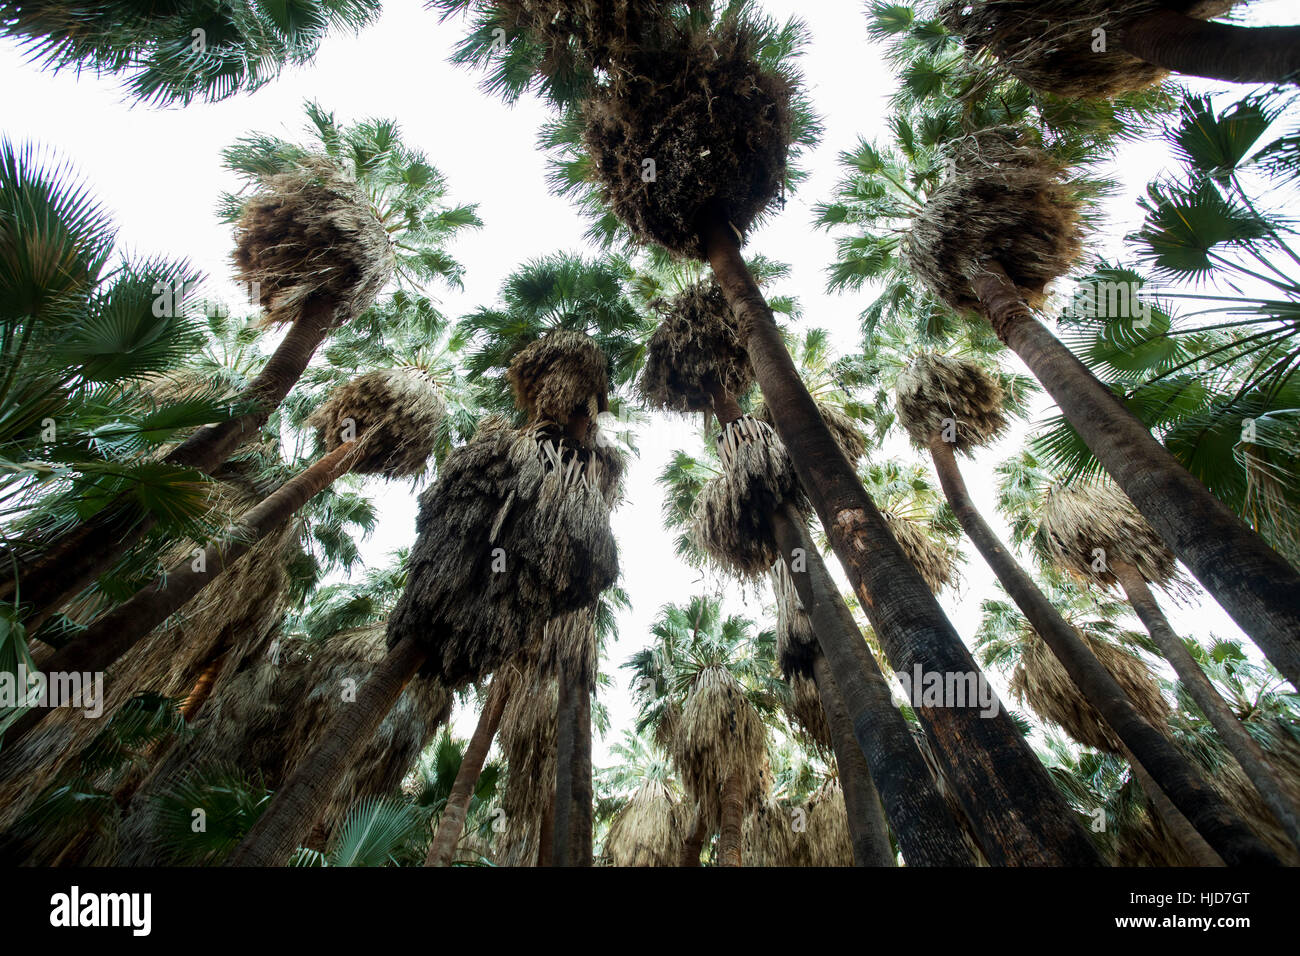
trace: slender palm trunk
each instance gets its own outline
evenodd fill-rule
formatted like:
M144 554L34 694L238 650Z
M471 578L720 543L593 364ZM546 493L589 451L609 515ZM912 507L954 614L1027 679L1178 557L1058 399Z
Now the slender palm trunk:
M560 668L557 710L557 745L555 802L552 861L554 866L590 866L592 862L592 821L590 709L590 687L582 668L566 664Z
M994 265L970 279L995 334L1024 361L1104 467L1166 543L1290 682L1300 689L1300 574L1191 474L1152 436L1136 417L1050 331L1037 320L1001 267Z
M708 835L708 828L706 820L697 806L695 813L693 828L684 839L681 853L680 866L690 868L700 868L700 856L705 841Z
M1190 822L1175 806L1132 754L1126 752L1133 776L1147 796L1155 813L1164 826L1189 855L1198 867L1222 867L1226 864Z
M427 657L427 650L407 637L394 645L358 691L355 701L344 705L337 715L321 732L321 742L299 765L276 794L267 808L226 862L226 866L282 866L308 836L325 811L341 777L374 735L409 680L413 678Z
M214 690L228 651L228 646L222 645L202 670L189 694L185 697L179 708L180 715L187 724L192 724Z
M451 790L446 801L434 839L426 857L425 866L449 866L464 827L470 802L507 702L507 682L499 675L494 677L474 732L468 743Z
M749 355L776 429L792 457L802 483L893 666L910 674L915 666L940 675L979 675L979 668L921 577L908 561L822 419L785 348L771 312L745 264L731 226L724 216L713 216L701 233L715 275L744 330ZM991 862L1032 865L1098 865L1098 854L1028 744L1005 712L985 719L978 706L918 708L917 713L948 776L961 792Z
M1300 77L1300 26L1245 27L1221 22L1204 21L1169 9L1144 14L1125 26L1120 39L1125 51L1149 63L1179 73L1238 83L1295 83Z
M1121 562L1111 562L1110 567L1138 616L1196 704L1219 734L1230 753L1234 756L1294 845L1300 850L1300 825L1296 806L1287 794L1262 749L1210 681L1178 635L1174 632L1142 575L1131 565Z
M90 520L50 543L31 562L20 564L16 577L0 584L0 598L10 597L18 587L23 608L30 609L25 622L29 632L34 634L41 624L106 571L153 527L155 519L135 513L125 502L114 502ZM324 300L308 305L286 334L260 373L238 399L253 404L253 409L236 418L198 431L166 456L165 463L211 474L243 442L257 433L301 376L314 353L335 323L335 305ZM7 571L13 566L6 560L2 565Z
M718 865L724 867L742 867L742 856L741 847L744 812L744 797L741 775L733 772L724 782L721 798L721 821L718 848Z
M41 664L44 673L102 672L117 661L147 635L219 577L232 564L240 559L260 540L280 528L311 499L348 471L354 460L358 442L348 442L330 452L245 513L225 540L208 545L200 559L183 558L122 604L96 619L72 641L52 654ZM5 736L10 743L18 740L44 719L53 708L43 707L27 711Z
M813 663L814 677L826 716L839 779L843 790L855 863L859 867L886 867L897 865L884 812L866 760L856 739L852 720L832 676L824 654L815 650Z
M852 718L852 727L860 756L865 758L907 864L915 866L968 866L974 864L959 827L939 792L900 710L894 705L890 689L827 570L800 516L787 504L773 518L776 539L818 641L826 672Z
M1276 856L1255 836L1178 751L1170 739L1142 718L1115 679L1010 554L975 508L958 467L952 445L936 435L931 438L930 448L945 496L966 533L1035 630L1049 646L1085 699L1099 712L1108 725L1215 851L1230 865L1279 865Z

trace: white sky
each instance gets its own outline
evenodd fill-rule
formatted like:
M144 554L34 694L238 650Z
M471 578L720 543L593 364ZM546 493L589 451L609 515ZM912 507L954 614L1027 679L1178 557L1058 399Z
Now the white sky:
M511 110L478 90L479 75L449 65L446 58L463 29L458 20L443 25L416 0L387 0L382 19L357 37L330 36L312 65L287 72L258 93L217 104L162 111L125 105L111 80L42 73L24 63L11 42L0 41L0 133L16 141L39 141L70 161L116 218L123 246L139 253L188 258L209 276L223 281L229 272L230 231L214 214L217 196L237 184L220 166L220 150L248 131L265 131L297 138L305 119L300 105L312 97L346 123L367 116L393 117L402 124L406 143L424 150L449 179L452 202L477 202L486 228L465 234L451 249L468 270L463 294L433 290L453 319L477 306L494 303L503 278L528 258L559 251L583 251L584 226L574 207L545 190L545 158L535 147L535 133L548 114L538 102L527 98ZM828 328L841 352L857 347L858 315L870 295L827 296L824 269L834 258L834 236L811 228L811 205L827 199L840 174L834 159L862 136L882 139L892 81L881 53L866 38L865 4L847 0L765 0L763 6L776 17L801 16L813 37L802 63L809 93L826 126L821 145L804 160L812 177L749 243L749 250L792 264L793 276L778 291L800 298L806 324ZM660 523L661 493L653 481L673 448L697 449L698 427L657 415L638 435L643 455L630 466L626 502L614 518L626 588L634 601L605 664L619 686L604 698L612 713L611 733L597 744L596 764L634 718L619 665L646 641L650 624L663 602L684 603L702 587L697 574L674 560L671 538ZM1108 208L1105 251L1119 255L1118 239L1141 221L1134 199L1169 160L1154 135L1125 149L1115 166L1124 188ZM415 498L399 485L375 485L381 524L362 548L367 561L381 565L389 552L414 540ZM980 602L992 592L992 575L969 547L963 585L940 600L961 634L969 641L978 626ZM993 467L1018 451L1024 434L1014 434L966 468L967 480L984 515L994 517ZM1198 608L1169 608L1176 627L1202 638L1241 634L1208 598ZM1254 19L1283 23L1294 16L1291 0L1267 0L1253 5ZM728 606L760 618L765 599L727 584ZM456 733L469 734L475 715L457 713Z

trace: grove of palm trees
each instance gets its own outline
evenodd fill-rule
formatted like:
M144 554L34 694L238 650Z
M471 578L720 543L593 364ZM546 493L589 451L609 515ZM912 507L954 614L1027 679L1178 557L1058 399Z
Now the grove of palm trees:
M1286 2L762 0L327 0L137 3L0 2L0 75L15 92L0 121L0 854L8 867L847 868L1256 868L1300 865L1300 155L1300 19Z

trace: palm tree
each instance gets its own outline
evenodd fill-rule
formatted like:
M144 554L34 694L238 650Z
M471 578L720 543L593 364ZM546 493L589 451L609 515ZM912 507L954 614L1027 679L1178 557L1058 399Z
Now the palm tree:
M190 827L189 818L175 820L163 813L159 802L183 780L212 768L239 767L243 773L255 772L269 790L278 792L312 755L322 727L361 703L361 693L385 658L383 618L376 623L350 628L318 640L281 639L248 662L242 670L222 683L195 727L192 739L169 754L134 798L123 834L118 863L134 865L158 863L177 826ZM350 807L364 797L393 795L417 758L450 714L451 695L435 681L421 678L407 684L393 709L361 746L356 760L331 780L318 815L308 822L299 844L322 848L343 822ZM210 793L190 806L209 807L217 795Z
M909 265L940 299L956 311L977 310L986 318L1000 339L1021 357L1103 465L1180 558L1288 677L1300 672L1300 579L1284 560L1177 462L1109 389L1096 379L1032 313L1044 301L1046 285L1066 273L1079 253L1079 202L1064 181L1064 169L1044 152L1024 144L1021 132L999 129L978 132L956 142L950 154L955 172L916 206L904 244Z
M252 92L276 77L285 66L309 63L327 32L339 29L358 31L378 17L378 0L309 0L291 6L230 0L216 2L118 3L101 0L35 0L8 0L0 5L0 33L15 38L26 54L46 68L121 74L129 96L162 105L187 104L193 100L218 101L241 92Z
M209 544L198 557L187 556L131 598L91 623L82 633L42 662L47 672L104 671L154 629L221 576L225 569L245 555L257 542L287 524L301 507L347 471L395 479L423 473L444 408L438 390L416 371L373 371L336 390L313 418L328 453L242 515L223 539ZM12 728L12 738L18 739L51 712L47 707L30 711Z
M787 610L795 589L809 588L803 565L816 565L817 581L830 579L806 531L806 507L794 466L771 426L753 416L742 414L738 401L752 385L751 369L732 314L715 283L694 283L667 304L665 318L648 343L640 388L649 405L681 412L713 412L721 428L716 445L723 472L696 488L690 508L691 533L698 547L724 569L744 579L766 574L776 564L788 589L777 588L779 606L784 596ZM964 861L964 851L937 793L916 784L923 762L901 717L892 706L886 684L840 596L833 590L822 590L814 607L825 635L803 618L803 624L818 638L803 649L798 666L784 653L781 661L788 677L802 677L804 689L820 664L816 687L827 715L834 715L837 729L851 733L834 741L844 775L864 769L864 754L876 773L892 775L883 786L890 819L915 820L914 830L900 837L913 863ZM855 814L852 824L861 865L891 863L872 776L853 774L850 788ZM818 412L841 439L844 456L857 459L866 443L848 418L828 403ZM778 528L798 539L798 551L783 552L777 542ZM865 712L869 715L860 744L851 734ZM799 584L784 566L794 567Z
M1276 860L1197 775L1166 738L1138 710L1121 685L1030 578L975 508L957 463L956 451L971 454L974 448L990 443L1006 424L1002 391L995 380L976 363L923 352L902 372L897 381L899 419L917 446L929 448L947 500L961 525L1018 606L1088 700L1099 710L1116 734L1209 843L1229 864Z
M603 789L625 790L630 787L632 792L618 801L604 841L604 854L615 867L672 867L678 864L684 823L680 787L673 775L669 762L652 740L630 731L624 731L623 742L612 745L611 751L622 762L599 772Z
M948 0L939 6L938 17L971 48L990 53L1007 70L1032 87L1066 97L1106 97L1158 83L1170 71L1228 81L1271 83L1296 82L1300 73L1300 27L1245 27L1213 21L1241 4L1244 0L1157 0L1138 4L1107 0L980 0L975 2Z
M719 601L699 596L685 606L665 605L652 628L656 645L636 655L625 666L634 672L634 694L642 710L638 730L653 726L671 734L671 750L675 767L695 807L695 822L702 821L706 832L719 832L718 860L721 866L741 866L741 835L746 809L757 802L766 758L765 714L773 704L762 683L765 669L755 655L753 623L739 616L722 617ZM671 730L665 723L665 715L672 713Z
M531 643L548 620L592 605L617 576L616 546L609 528L609 511L620 492L622 457L603 441L594 417L607 403L608 364L603 354L586 336L559 329L520 351L510 364L510 381L530 424L514 430L498 417L485 421L474 440L448 456L437 483L422 495L417 541L411 555L408 585L388 621L389 655L360 690L355 705L340 714L313 755L301 765L228 863L234 866L283 862L316 817L334 779L348 764L391 707L402 687L419 669L452 691L497 669Z
M1207 717L1299 850L1300 826L1297 807L1284 789L1261 748L1215 688L1162 611L1149 585L1171 590L1180 584L1175 558L1121 491L1106 482L1053 487L1044 504L1038 529L1045 549L1060 567L1102 586L1118 586L1201 712Z
M459 283L459 266L440 247L461 228L479 224L472 207L445 207L446 183L423 155L402 144L396 123L372 119L344 129L314 103L307 110L318 145L313 151L271 137L253 136L226 151L227 164L258 190L246 200L228 196L224 207L236 227L236 261L240 278L256 291L271 323L290 327L259 375L237 397L242 414L198 431L165 456L167 465L210 472L262 426L297 381L332 328L361 316L394 274L402 281L426 281L439 277ZM73 530L48 541L17 569L34 628L143 537L152 519L111 505ZM0 586L0 594L11 594L14 584Z

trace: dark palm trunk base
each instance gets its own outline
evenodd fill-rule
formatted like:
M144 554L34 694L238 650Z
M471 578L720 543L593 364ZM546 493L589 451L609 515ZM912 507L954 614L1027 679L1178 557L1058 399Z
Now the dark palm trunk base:
M1148 13L1127 25L1120 38L1125 50L1137 58L1177 73L1240 83L1295 83L1300 72L1300 26L1246 27L1220 22L1201 20L1170 10Z

